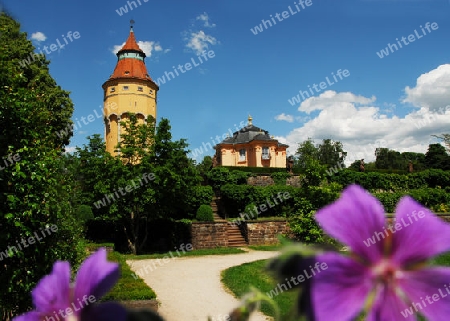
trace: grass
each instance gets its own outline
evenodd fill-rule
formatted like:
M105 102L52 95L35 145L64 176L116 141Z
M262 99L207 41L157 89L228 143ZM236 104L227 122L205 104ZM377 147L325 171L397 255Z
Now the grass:
M183 253L182 249L177 251L181 254L179 256L175 249L171 254L175 257L199 256L212 255L219 255L238 254L247 252L238 248L226 248L222 247L224 248L202 249L187 251ZM150 254L136 255L130 254L124 255L127 260L155 259L167 257L171 257L169 252L165 253L158 253Z
M132 276L134 275L130 268L126 262L126 257L116 252L109 252L108 255L108 260L111 261L118 262L120 266L121 272L121 276L116 284L108 294L103 297L101 301L110 301L115 300L115 301L138 300L146 300L155 299L156 295L154 291L140 278L136 279Z
M252 246L248 246L248 248L253 250L260 251L279 251L284 246L280 244L277 245L270 245Z
M250 284L262 292L267 293L274 289L277 285L277 281L264 271L266 265L268 261L266 259L244 264L238 266L232 267L221 272L221 280L232 292L236 297L240 297L249 291ZM286 291L274 296L273 300L276 302L280 309L281 315L286 315L295 304L297 297L297 292L293 291ZM274 317L276 312L266 303L262 303L261 310L264 314Z
M250 285L254 286L262 292L267 294L277 286L277 281L267 272L264 270L269 260L261 260L253 262L247 263L224 270L221 274L221 280L223 284L230 289L233 294L237 297L241 297L249 291ZM298 293L297 291L285 291L273 297L273 299L279 307L281 316L287 316L295 305L297 299ZM433 265L450 266L450 251L436 258L432 262ZM275 316L275 312L268 304L264 303L261 306L261 311L266 315L274 317ZM421 316L418 320L425 320ZM253 247L257 249L261 247Z

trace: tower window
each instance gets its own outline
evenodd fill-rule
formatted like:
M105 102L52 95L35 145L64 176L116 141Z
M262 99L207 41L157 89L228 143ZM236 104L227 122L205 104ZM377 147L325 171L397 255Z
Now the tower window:
M112 87L110 90L110 92L115 92L115 87Z
M127 86L123 86L123 90L128 90L130 88Z
M128 75L130 72L129 71L125 71L125 75Z
M149 90L149 93L152 94L153 94L153 90Z
M138 87L138 91L142 91L141 92L143 91L143 87L139 86Z

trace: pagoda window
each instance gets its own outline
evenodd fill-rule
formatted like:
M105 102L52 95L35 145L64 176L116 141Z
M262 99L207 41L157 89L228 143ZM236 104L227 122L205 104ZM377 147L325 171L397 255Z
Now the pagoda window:
M269 147L262 147L262 158L263 160L267 160L270 159Z
M240 149L239 152L239 161L245 161L246 159L246 150L244 149Z

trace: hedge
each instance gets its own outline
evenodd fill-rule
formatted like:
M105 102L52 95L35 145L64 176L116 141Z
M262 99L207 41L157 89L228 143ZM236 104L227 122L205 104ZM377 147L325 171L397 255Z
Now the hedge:
M259 217L288 217L299 210L297 204L301 204L303 199L308 199L314 209L320 208L332 202L338 198L342 189L339 184L334 183L324 187L319 187L299 188L288 185L273 185L264 187L260 186L242 185L237 185L229 184L222 186L221 190L222 200L228 217L238 217L249 204L254 204L258 207L266 205L267 209L259 214Z
M340 184L344 187L354 183L360 185L366 189L373 192L379 190L397 192L414 189L431 188L443 188L450 187L450 171L445 171L437 169L429 169L420 172L412 173L406 175L396 174L387 174L376 172L357 172L350 170L342 170L328 178L330 182L336 182Z

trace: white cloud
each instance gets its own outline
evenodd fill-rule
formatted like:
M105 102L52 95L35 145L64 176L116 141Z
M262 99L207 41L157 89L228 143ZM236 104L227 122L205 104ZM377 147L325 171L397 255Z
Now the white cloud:
M153 52L159 52L161 51L165 53L171 50L169 49L163 49L159 42L151 41L138 41L137 43L141 50L145 53L147 57L151 57ZM117 54L117 52L125 45L125 41L120 45L114 45L113 49L111 51L112 53Z
M294 121L294 117L291 115L287 115L284 113L281 114L276 116L275 115L275 119L279 121L286 121L292 123Z
M362 96L358 96L348 92L339 93L339 94L332 90L327 90L318 96L314 96L307 99L302 102L298 109L300 111L306 112L308 114L315 110L325 110L333 107L341 103L354 104L367 104L372 102L376 100L375 95L371 98L367 98Z
M417 79L415 87L406 86L405 91L406 97L401 101L404 103L410 103L416 107L424 107L432 111L437 111L450 105L450 64L445 64L439 66L435 69L423 74Z
M437 113L433 113L425 107L401 117L394 115L388 117L380 107L374 105L375 97L370 97L359 96L350 92L337 93L333 91L327 91L316 97L309 98L302 103L298 110L308 113L315 110L319 111L317 116L305 122L303 126L293 130L280 140L290 146L287 152L294 154L299 144L310 137L314 139L316 143L321 143L322 139L330 138L333 140L342 142L344 149L348 154L346 161L347 166L355 160L364 158L366 162L375 160L375 147L385 147L402 152L408 151L425 153L429 144L438 142L430 135L448 132L450 121L450 107Z
M205 12L196 17L196 20L199 20L204 22L204 27L212 28L216 26L217 25L213 24L210 23L208 14Z
M187 47L193 50L197 55L201 54L204 50L209 48L209 45L214 45L217 43L217 39L210 35L205 34L205 32L201 30L202 31L196 32L191 32L188 36L184 37L187 42L186 47Z
M39 42L45 41L47 38L44 33L40 32L34 32L36 33L32 33L31 38L31 39L36 41Z

